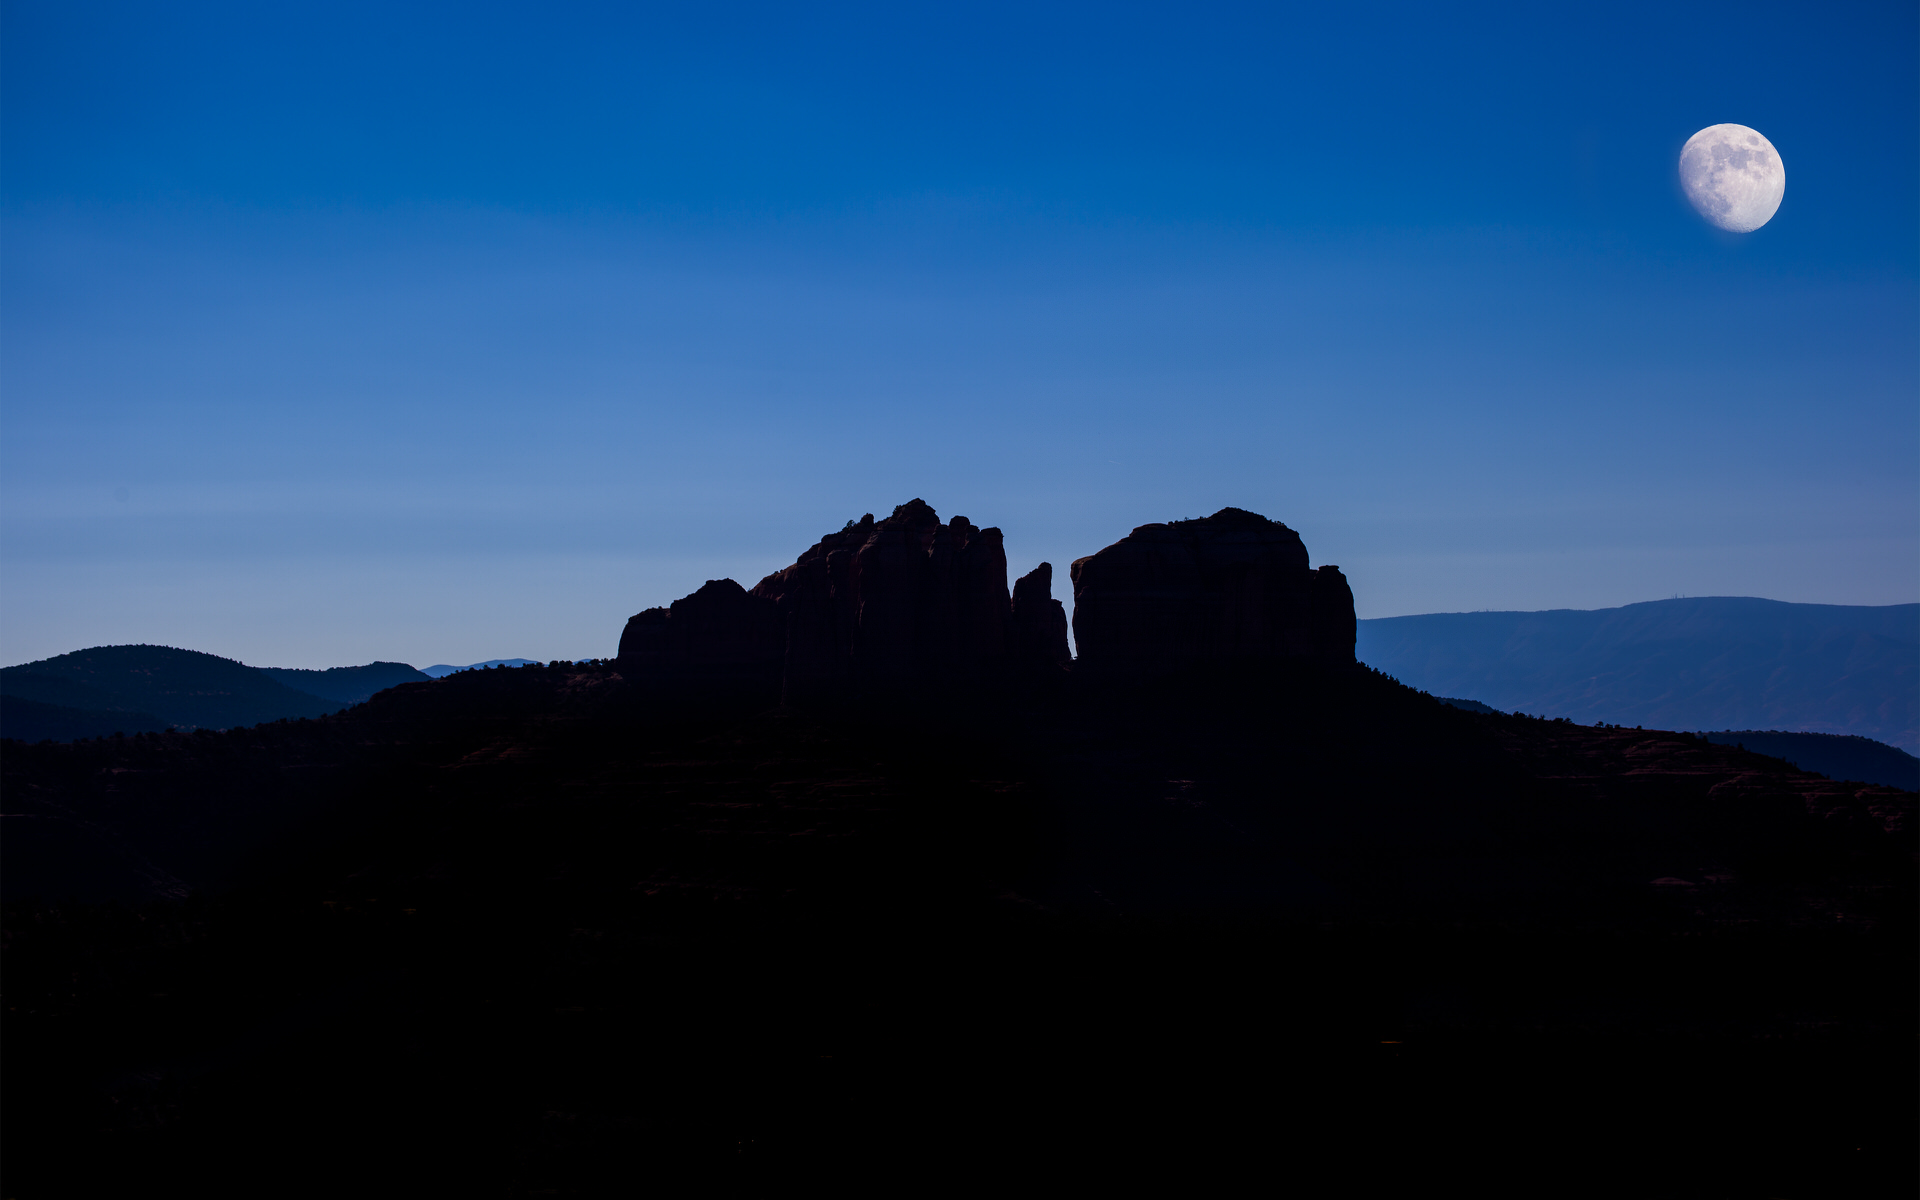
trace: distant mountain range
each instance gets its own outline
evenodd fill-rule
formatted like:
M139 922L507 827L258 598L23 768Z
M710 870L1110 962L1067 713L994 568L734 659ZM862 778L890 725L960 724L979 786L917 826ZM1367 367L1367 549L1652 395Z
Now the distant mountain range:
M423 669L422 673L431 678L440 678L459 671L505 666L514 667L537 665L538 661L520 658L490 660L461 666L445 664L437 664Z
M330 668L322 670L266 667L256 669L290 688L326 699L348 704L360 703L386 688L431 677L407 664L388 662L375 662L366 665Z
M136 645L92 648L0 670L0 737L29 741L56 741L178 728L232 728L288 718L318 717L361 702L387 687L431 678L406 664L384 663L320 670L257 668L211 654L162 646Z
M1359 621L1356 655L1361 660L1409 685L1439 696L1470 698L1495 709L1648 728L1704 731L1763 730L1855 735L1920 752L1920 605L1854 606L1795 604L1754 598L1711 597L1657 601L1609 609L1431 614Z

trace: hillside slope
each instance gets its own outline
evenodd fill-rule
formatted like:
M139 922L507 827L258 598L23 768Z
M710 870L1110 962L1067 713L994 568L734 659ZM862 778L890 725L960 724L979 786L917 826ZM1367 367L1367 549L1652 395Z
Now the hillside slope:
M1854 780L1899 788L1909 791L1920 791L1920 759L1899 749L1874 740L1860 737L1813 733L1751 730L1706 732L1705 738L1718 744L1740 746L1749 751L1779 758L1805 771L1815 772L1836 780Z
M48 703L0 693L0 736L26 742L63 741L167 730L168 723L150 714L123 710L79 708Z
M293 689L257 669L235 661L200 652L152 645L129 645L91 648L0 670L0 694L40 703L87 710L146 713L177 727L223 729L288 718L317 717L342 708L342 702Z
M1873 607L1794 604L1753 598L1713 597L1657 601L1611 609L1431 614L1360 621L1358 658L1422 691L1479 700L1497 709L1666 729L1765 729L1859 735L1920 752L1920 604Z

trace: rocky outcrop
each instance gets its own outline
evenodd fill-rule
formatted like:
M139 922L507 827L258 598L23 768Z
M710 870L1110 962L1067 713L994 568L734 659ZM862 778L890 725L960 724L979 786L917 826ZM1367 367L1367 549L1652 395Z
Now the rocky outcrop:
M1251 664L1287 659L1337 664L1352 663L1356 624L1351 590L1336 566L1310 570L1307 552L1297 533L1283 524L1240 509L1226 508L1208 518L1142 526L1120 541L1071 565L1075 604L1073 627L1081 665L1098 671L1131 676L1155 676L1193 668Z
M781 648L779 618L773 604L751 595L732 579L709 580L700 589L667 607L646 610L630 618L619 642L619 660L625 670L638 677L667 681L716 684L777 682Z
M1353 594L1349 584L1337 565L1323 565L1313 573L1312 608L1314 657L1333 665L1349 664L1356 661L1357 617Z
M915 498L878 522L870 513L821 538L792 564L746 590L732 580L715 580L667 608L650 609L630 618L620 644L620 670L630 680L757 686L790 702L966 691L1059 676L1073 663L1065 607L1051 595L1052 567L1044 562L1009 589L1001 530L979 529L960 515L943 522L927 503ZM1205 519L1139 527L1118 543L1072 565L1080 662L1115 674L1150 676L1198 667L1294 660L1352 663L1356 627L1352 594L1336 566L1311 570L1300 536L1281 523L1231 507Z
M1073 660L1068 640L1068 620L1062 603L1051 596L1052 566L1044 562L1016 582L1013 591L1012 618L1012 635L1016 657L1024 663L1039 666L1064 666Z
M783 696L790 701L991 684L1026 666L1060 667L1066 662L1064 610L1048 593L1049 566L1023 580L1026 616L1018 619L1007 587L1007 566L1000 529L979 529L959 515L944 523L927 503L915 498L879 522L870 513L821 539L789 567L765 577L749 593L730 581L715 581L668 609L649 610L630 619L619 650L622 670L638 678L672 677L707 665L745 677L757 671L779 678ZM1029 635L1028 628L1051 630L1048 604L1057 615L1058 637Z
M998 528L979 529L959 515L944 523L926 502L915 498L878 523L870 514L817 542L791 566L760 581L751 594L772 603L781 615L784 638L783 676L787 697L797 699L834 693L851 686L865 691L984 682L997 677L1007 665L1007 632L1010 610L1002 536Z

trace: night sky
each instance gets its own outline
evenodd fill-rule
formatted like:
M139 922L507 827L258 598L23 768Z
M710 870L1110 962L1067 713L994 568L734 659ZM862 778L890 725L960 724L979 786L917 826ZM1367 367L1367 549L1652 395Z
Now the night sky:
M1285 521L1351 578L1361 615L1606 606L1685 594L1869 605L1920 601L1920 36L1914 5L1479 6L357 5L5 3L0 53L0 662L13 663L101 643L158 642L280 666L611 656L625 617L727 575L749 585L846 520L914 498L1006 531L1012 571L1089 554L1141 524L1242 506ZM1675 161L1689 134L1719 121L1752 125L1780 149L1788 185L1773 222L1746 236L1715 231L1681 197Z

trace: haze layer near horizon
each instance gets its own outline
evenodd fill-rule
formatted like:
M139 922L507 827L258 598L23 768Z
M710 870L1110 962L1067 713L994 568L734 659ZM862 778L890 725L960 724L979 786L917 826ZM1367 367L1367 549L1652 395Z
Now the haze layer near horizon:
M917 497L1005 532L1013 572L1088 555L1140 524L1242 506L1285 521L1352 579L1361 617L1471 609L1599 608L1680 593L1871 605L1920 599L1914 12L1896 7L1817 13L1739 5L1515 16L1506 8L1196 16L1177 8L715 10L340 6L131 10L18 3L4 9L0 82L0 661L20 662L90 645L153 641L286 666L610 654L625 616L727 575L749 585L842 521ZM1744 238L1704 227L1679 194L1672 159L1695 129L1729 119L1763 130L1793 167L1780 215ZM1692 49L1707 38L1753 70L1700 73Z

